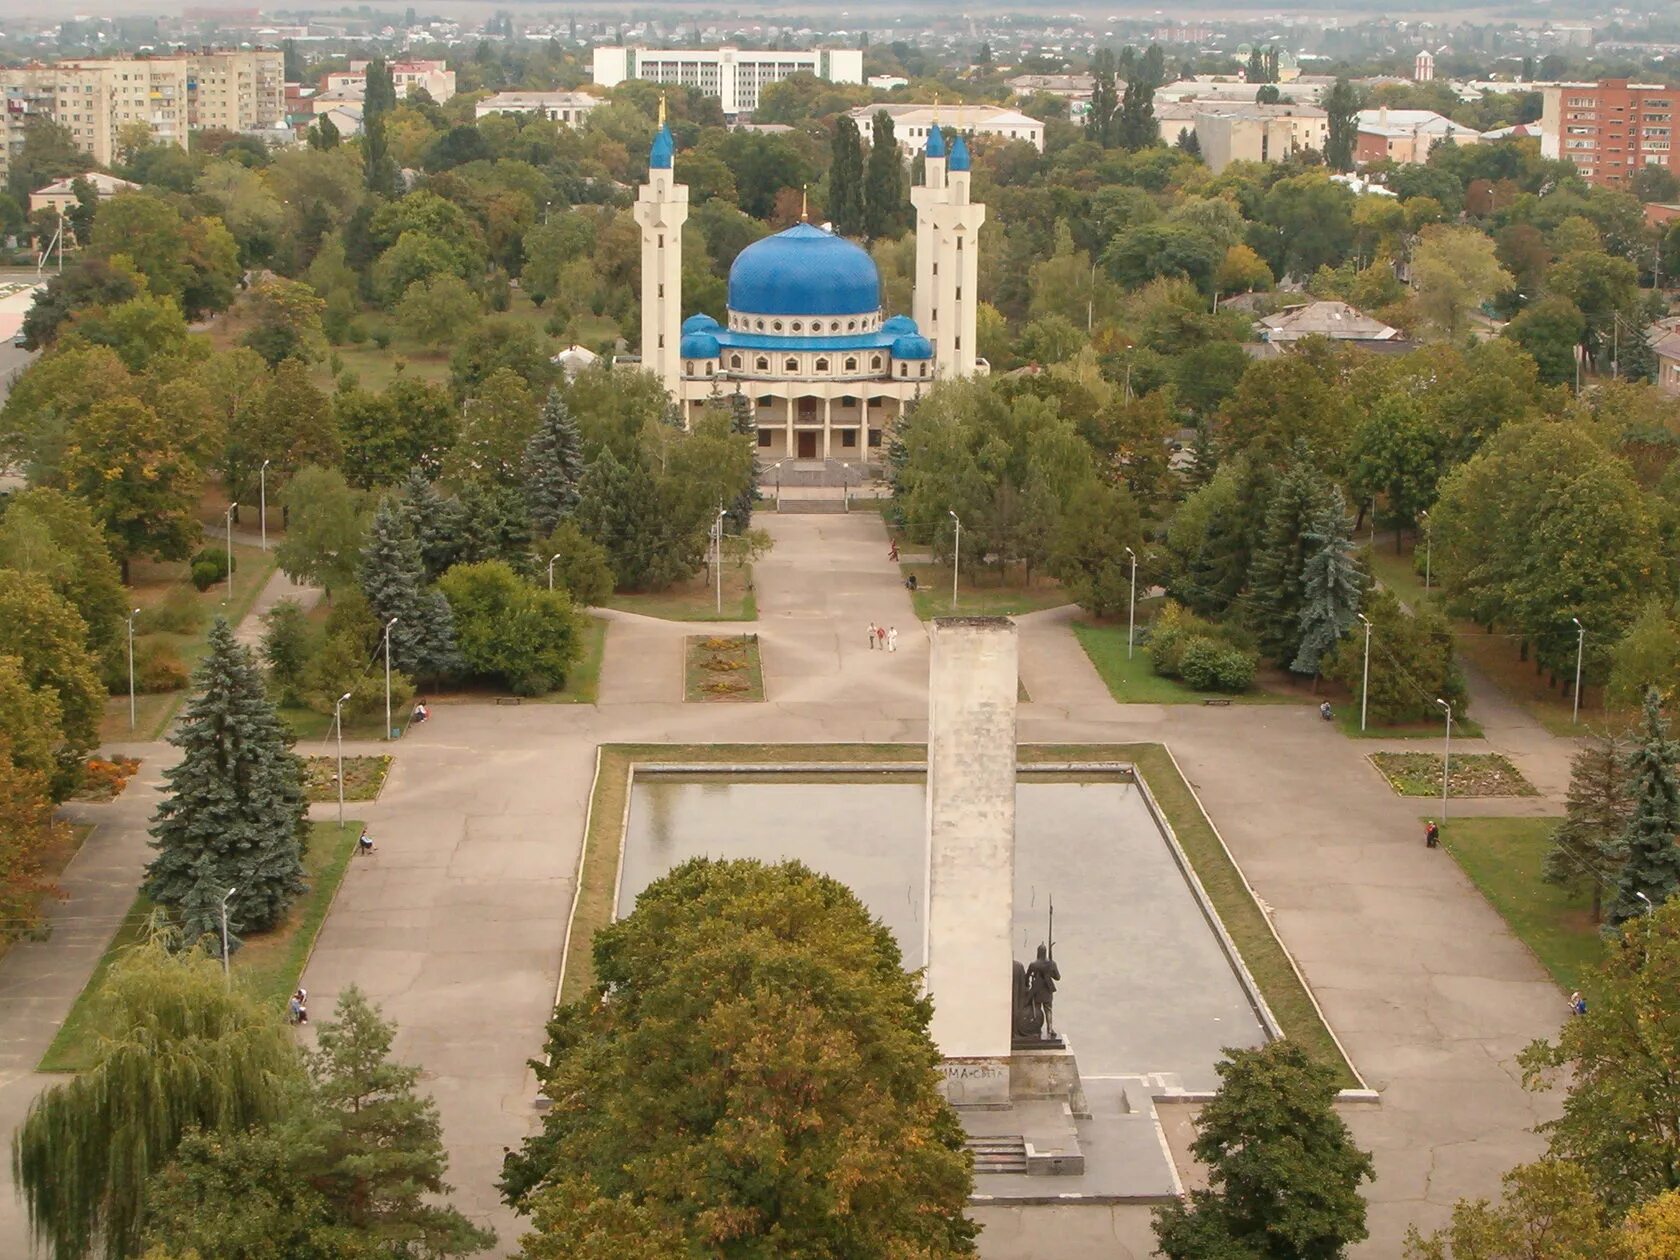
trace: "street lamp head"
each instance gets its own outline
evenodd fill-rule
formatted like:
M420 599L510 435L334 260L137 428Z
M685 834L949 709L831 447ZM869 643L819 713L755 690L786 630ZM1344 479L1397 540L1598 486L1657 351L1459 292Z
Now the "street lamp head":
M954 520L960 522L960 518L954 510L948 509L948 515Z
M1578 618L1572 616L1571 621L1584 635L1584 627Z
M399 616L394 616L388 620L385 627L387 632L400 620Z
M548 563L551 565L559 559L562 558L563 553L557 553L551 556Z
M265 459L262 464L260 470L266 470L267 467L270 466L271 460L269 459Z
M1654 913L1655 908L1654 904L1648 896L1640 891L1635 891L1634 895L1644 902L1647 908L1647 913Z
M1125 546L1124 550L1127 555L1132 557L1135 561L1136 557L1136 552L1129 546Z
M1446 711L1450 716L1451 710L1451 705L1447 702L1440 698L1436 698L1435 703Z
M1366 626L1368 630L1370 629L1372 624L1366 615L1362 613L1357 613L1356 616L1358 620Z
M345 693L338 699L337 703L340 704L346 702L352 698L353 693Z

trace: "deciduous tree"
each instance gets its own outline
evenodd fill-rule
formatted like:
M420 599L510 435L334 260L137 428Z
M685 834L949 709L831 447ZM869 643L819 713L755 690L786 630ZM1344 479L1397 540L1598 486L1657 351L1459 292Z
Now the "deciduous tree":
M331 598L333 592L349 584L354 578L366 524L363 496L352 489L338 469L307 466L297 472L283 494L289 522L287 534L276 552L280 567L295 580L321 586Z
M494 560L454 566L437 584L449 601L461 655L470 673L497 680L519 695L541 695L561 687L580 650L579 629L570 596L565 591L539 589L522 580L506 563Z
M183 559L196 547L202 532L195 515L203 474L180 439L152 408L131 398L99 402L70 426L63 455L63 478L66 488L86 501L119 557L126 582L129 561L139 554L160 559Z

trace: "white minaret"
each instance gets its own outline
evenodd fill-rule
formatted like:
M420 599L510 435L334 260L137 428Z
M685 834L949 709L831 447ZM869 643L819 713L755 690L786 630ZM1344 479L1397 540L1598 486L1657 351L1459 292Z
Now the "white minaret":
M986 214L986 206L970 201L970 158L964 139L957 134L948 149L938 124L930 128L925 153L925 183L911 190L911 200L916 209L916 282L912 312L921 332L934 346L936 375L942 378L972 375L976 365L978 233Z
M643 368L658 375L669 391L675 393L679 383L679 348L681 316L681 230L688 216L688 187L673 180L674 140L665 121L665 108L662 96L658 129L651 146L647 182L640 188L633 214L642 232L641 356Z
M1419 52L1416 56L1414 64L1414 81L1419 82L1431 81L1434 77L1435 61L1433 54L1426 49Z

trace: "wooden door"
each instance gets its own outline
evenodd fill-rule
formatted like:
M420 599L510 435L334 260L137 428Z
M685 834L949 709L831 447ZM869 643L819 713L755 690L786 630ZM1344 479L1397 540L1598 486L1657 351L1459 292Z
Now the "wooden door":
M797 435L797 451L799 459L817 459L817 445L818 434L813 431L799 431Z

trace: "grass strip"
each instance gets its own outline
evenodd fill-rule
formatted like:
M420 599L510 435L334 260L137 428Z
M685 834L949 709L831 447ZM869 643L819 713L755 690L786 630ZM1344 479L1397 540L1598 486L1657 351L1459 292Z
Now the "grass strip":
M295 990L354 851L361 824L348 819L342 832L335 822L313 822L304 864L308 890L292 907L287 919L273 931L248 936L231 958L232 975L260 999L282 1010L290 994ZM93 1065L105 1015L102 991L106 974L125 949L141 941L155 905L139 893L38 1066L40 1072L79 1072Z
M1021 745L1018 750L1019 763L1128 762L1142 774L1254 980L1285 1033L1338 1071L1340 1088L1360 1086L1288 954L1195 795L1162 744L1117 745ZM594 980L590 945L596 931L612 921L632 764L640 762L681 763L696 766L749 763L786 765L902 762L918 768L925 762L926 748L918 744L722 744L699 745L615 744L602 746L579 873L579 891L568 935L566 962L559 993L561 1001L581 1000L591 992Z
M1511 929L1564 991L1590 988L1590 979L1604 955L1604 941L1592 917L1590 888L1568 888L1543 881L1544 860L1559 819L1477 817L1450 819L1442 828L1442 845Z

